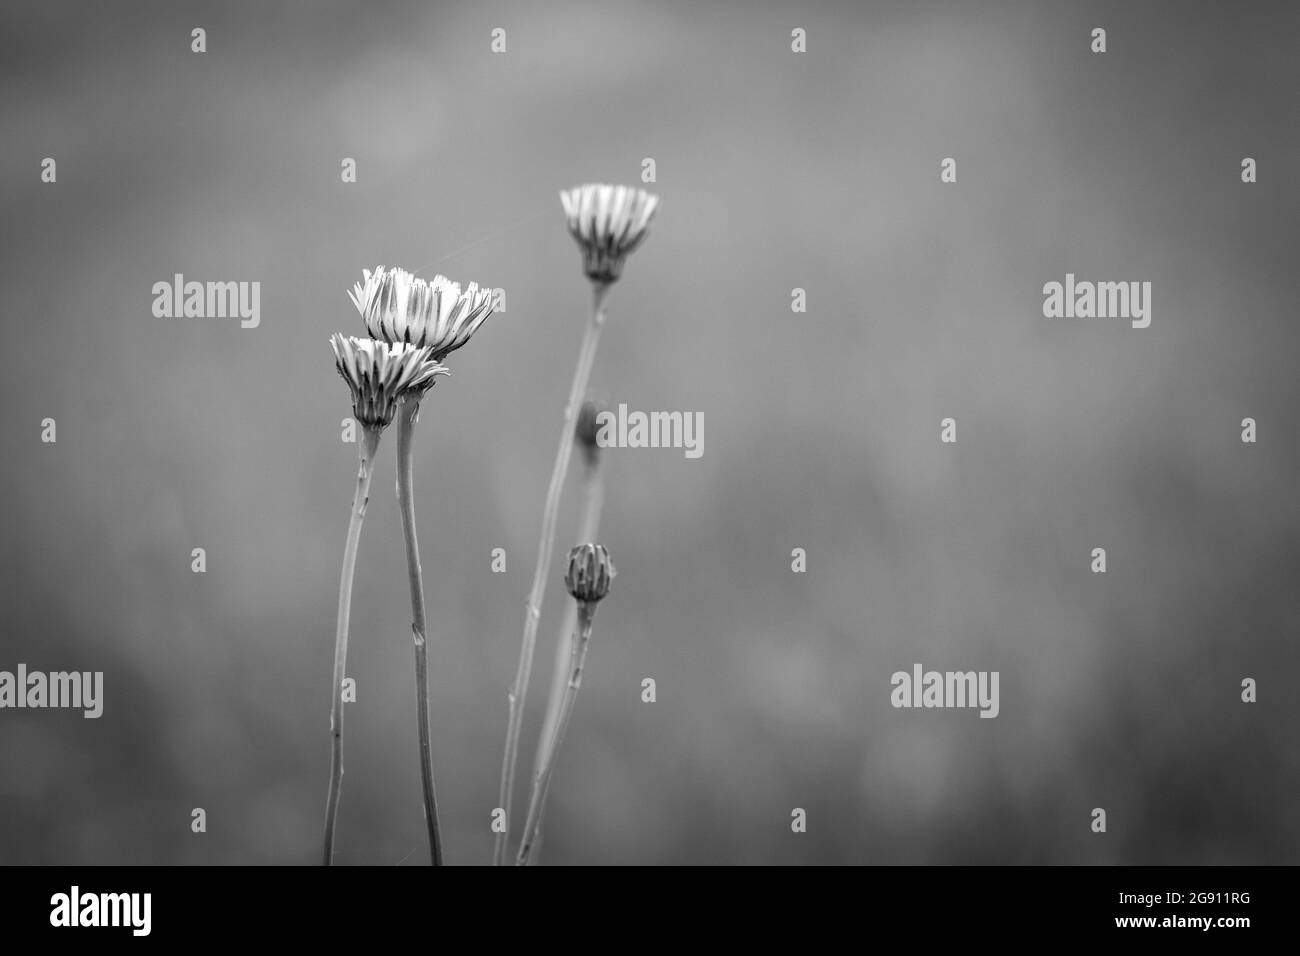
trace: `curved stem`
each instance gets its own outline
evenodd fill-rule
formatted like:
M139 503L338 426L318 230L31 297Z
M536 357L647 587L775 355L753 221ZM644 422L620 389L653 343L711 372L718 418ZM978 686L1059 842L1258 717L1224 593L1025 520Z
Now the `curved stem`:
M442 850L432 764L430 728L426 628L426 612L413 502L413 467L412 444L414 428L419 412L419 398L408 397L402 400L397 413L398 425L397 450L397 495L405 542L412 611L412 631L414 644L418 732L423 804L432 865L443 865Z
M509 713L498 806L504 810L504 821L501 831L495 835L493 865L504 865L509 835L511 805L525 698L530 675L541 609L554 541L560 497L574 443L574 426L582 398L585 394L604 317L604 300L608 285L594 282L592 310L579 351L578 361L571 387L559 444L545 504L535 572L528 602L518 665L513 685L508 694Z
M561 743L569 725L580 686L594 619L595 605L584 602L576 602L578 606L578 627L571 654L570 674L560 709L555 731L555 738L545 764L535 780L523 836L516 861L517 865L527 865L539 835L543 812Z
M352 588L360 534L366 508L381 429L363 425L362 440L359 445L360 465L345 546L339 593L333 673L333 689L330 720L330 730L332 743L330 778L327 799L323 862L328 867L333 861L334 843L343 772L343 683L345 676Z

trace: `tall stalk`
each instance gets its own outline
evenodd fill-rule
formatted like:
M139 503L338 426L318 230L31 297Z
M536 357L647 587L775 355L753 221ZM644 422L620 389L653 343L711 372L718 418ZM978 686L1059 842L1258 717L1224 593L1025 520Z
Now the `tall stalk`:
M327 799L323 859L324 866L333 865L334 843L343 772L343 682L345 678L349 628L351 597L360 533L365 514L381 428L363 425L359 451L360 461L357 482L347 534L340 583L333 674L333 692L331 705L330 730L332 743L330 777Z
M533 768L534 785L554 747L554 736L570 670L574 631L577 625L577 604L570 601L566 606L562 623L556 640L551 683L541 733L539 734ZM597 541L604 496L604 480L601 468L601 458L597 456L588 463L583 472L583 510L576 542ZM540 854L542 839L542 821L539 820L534 833L528 865L534 863Z
M584 601L575 601L577 608L577 633L572 645L568 679L559 711L553 742L546 760L534 782L524 832L516 861L517 865L527 866L540 834L541 821L560 746L569 725L580 686L593 625L595 604Z
M423 804L432 864L439 867L443 864L441 840L433 773L430 731L426 625L426 611L413 501L413 466L412 443L415 424L418 420L420 401L418 396L409 395L401 400L397 412L398 425L397 448L397 495L405 542L412 611L412 630L414 645L418 732Z
M535 572L527 606L519 660L514 682L508 694L509 713L498 805L505 813L503 824L495 839L493 861L498 866L505 862L510 827L512 795L524 706L530 676L538 626L554 541L560 498L575 440L574 426L582 399L586 391L604 317L604 302L608 283L593 282L592 309L580 348L545 504Z
M564 619L557 637L552 676L543 725L538 741L533 773L536 777L550 751L565 687L569 677L574 630L577 624L577 603L571 602L566 605ZM604 496L604 483L601 457L596 457L583 471L583 508L575 543L597 541Z

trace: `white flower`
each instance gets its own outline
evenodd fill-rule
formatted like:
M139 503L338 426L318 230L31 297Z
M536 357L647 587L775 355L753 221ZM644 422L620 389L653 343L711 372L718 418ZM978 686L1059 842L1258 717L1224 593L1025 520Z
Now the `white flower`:
M363 281L355 285L349 296L361 315L371 336L389 343L405 343L420 347L429 347L433 360L440 361L448 354L464 345L493 312L493 290L481 288L472 282L464 288L442 275L437 275L429 282L403 269L379 266L373 271L363 270Z
M569 232L582 249L585 274L593 281L611 283L620 277L624 259L645 239L649 224L659 205L659 197L634 187L599 184L587 184L560 193Z
M347 336L337 333L329 339L336 358L336 368L351 390L355 416L363 425L385 427L393 420L398 400L408 393L421 394L431 386L437 376L449 374L448 370L432 358L432 353L426 348Z

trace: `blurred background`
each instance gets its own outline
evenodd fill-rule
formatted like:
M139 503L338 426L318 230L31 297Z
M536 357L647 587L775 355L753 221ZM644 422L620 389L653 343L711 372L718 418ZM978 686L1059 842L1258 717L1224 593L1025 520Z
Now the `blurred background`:
M425 404L417 438L417 501L431 628L434 751L449 863L487 863L506 718L548 476L589 296L556 191L589 180L639 183L643 158L654 158L663 208L613 293L592 385L634 410L702 412L705 450L609 450L603 539L618 563L550 800L544 863L1300 863L1296 448L1297 8L1293 3L573 3L41 3L0 8L0 202L8 439L0 477L2 669L104 671L104 717L72 711L0 711L0 863L315 864L319 855L328 767L329 686L339 569L357 454L339 435L350 408L326 338L362 327L344 291L379 262L506 289L507 305L462 352ZM427 861L419 794L409 611L388 434L360 546L338 862L410 866ZM891 708L889 675L919 662L927 669L1000 671L1000 714ZM1152 324L1043 318L1042 288L1066 276L1152 282ZM152 284L186 279L261 281L261 323L154 318ZM563 602L560 572L579 509L569 484L527 712L519 779L528 777ZM957 445L939 443L940 419L957 419ZM938 182L942 158L957 159L957 184ZM1259 703L1240 702L1242 678L1259 681ZM1108 573L1090 573L1092 548L1107 548ZM1258 444L1240 442L1242 418L1258 420ZM1240 182L1244 156L1258 160L1259 183ZM1107 809L1108 833L1090 832L1092 808ZM40 182L42 158L57 159L57 184ZM1095 26L1107 29L1107 54L1089 52ZM792 288L807 290L807 314L791 313ZM207 53L190 52L192 28L207 30ZM793 28L807 30L808 53L790 52ZM342 158L357 160L357 183L341 183ZM207 810L207 833L190 833L194 807ZM57 444L39 441L45 417L57 420ZM807 833L790 832L794 807L807 810ZM794 547L807 550L807 573L791 573ZM643 678L657 680L657 703L641 702ZM191 573L194 547L206 549L207 573Z

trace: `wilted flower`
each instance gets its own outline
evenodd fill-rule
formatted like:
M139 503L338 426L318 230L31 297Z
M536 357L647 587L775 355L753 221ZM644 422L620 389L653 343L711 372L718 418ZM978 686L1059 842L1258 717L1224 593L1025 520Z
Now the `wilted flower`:
M609 283L619 279L625 257L637 248L646 235L649 224L659 204L659 197L634 187L599 184L587 184L560 193L569 231L582 250L585 274L593 281Z
M471 281L466 288L442 275L436 275L430 282L402 269L379 266L373 272L363 269L363 282L357 283L349 295L362 317L371 336L392 343L406 343L419 347L429 347L433 360L440 361L448 354L464 345L493 312L493 290L481 288Z
M584 544L571 548L565 579L566 588L576 600L589 604L598 602L608 595L616 571L607 551L602 545Z
M408 393L420 393L432 385L436 376L449 374L449 370L434 360L429 349L405 344L392 344L374 339L364 339L335 333L330 340L336 359L336 367L351 390L355 416L363 425L385 427L393 420L398 400Z

